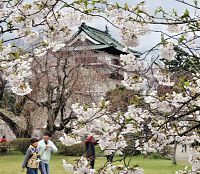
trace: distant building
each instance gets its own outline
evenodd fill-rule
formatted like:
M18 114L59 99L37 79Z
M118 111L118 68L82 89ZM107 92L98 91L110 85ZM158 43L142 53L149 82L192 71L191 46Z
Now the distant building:
M106 92L116 88L116 86L121 85L121 81L123 77L124 70L120 62L120 54L126 54L133 53L136 57L140 57L140 53L129 48L127 48L111 36L109 32L107 27L104 31L91 27L83 23L78 30L73 36L69 42L60 51L54 52L49 51L47 56L50 61L49 63L53 66L48 70L50 73L52 70L52 77L50 84L57 83L57 79L53 76L56 72L54 68L53 64L57 61L56 57L62 57L68 64L67 68L72 69L77 66L80 66L76 70L80 76L77 80L78 82L74 92L67 101L67 107L65 111L67 113L71 113L71 104L78 101L82 103L90 103L98 100L98 99L106 94ZM41 133L46 126L45 121L47 117L47 111L44 109L39 107L30 114L36 119L32 120L34 132L34 136L40 136ZM5 135L12 139L14 136L8 127L4 122L0 123L0 135ZM46 100L45 94L41 89L41 94L39 93L37 94L41 100ZM40 80L45 89L46 80L44 75ZM41 58L40 62L41 64L45 63L45 59ZM58 118L58 125L60 121ZM43 117L39 116L43 114Z
M136 57L140 57L140 53L130 48L127 48L111 36L107 27L106 27L105 31L100 30L89 26L83 23L78 30L64 48L58 52L68 52L68 54L71 54L71 58L69 62L71 64L78 64L83 63L82 70L85 74L90 73L95 71L100 74L104 76L104 82L100 80L96 81L88 81L88 83L91 83L91 88L93 88L93 93L99 94L96 97L103 95L108 91L115 88L117 85L121 85L121 80L123 80L123 75L124 71L125 71L121 65L120 60L120 55L123 54L133 53Z

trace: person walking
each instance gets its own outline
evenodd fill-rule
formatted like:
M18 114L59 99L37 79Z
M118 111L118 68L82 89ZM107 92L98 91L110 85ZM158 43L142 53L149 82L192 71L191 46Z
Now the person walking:
M43 134L43 139L39 141L38 146L39 153L41 157L40 167L39 167L41 174L50 174L49 167L49 163L51 155L51 153L55 153L57 152L57 148L54 143L50 140L51 138L51 132L48 131Z
M31 138L31 143L28 149L27 150L24 160L22 164L22 171L23 173L26 167L27 170L27 174L38 174L38 170L40 161L40 158L37 147L38 147L38 139L34 138L32 140Z
M107 162L108 162L112 163L113 161L114 156L114 152L112 152L112 154L106 156L107 158Z
M7 142L7 140L5 136L4 135L0 141L1 143L6 142Z
M87 159L90 163L91 168L94 169L95 161L95 145L97 145L97 141L94 140L93 136L88 136L85 142L86 150L86 157Z

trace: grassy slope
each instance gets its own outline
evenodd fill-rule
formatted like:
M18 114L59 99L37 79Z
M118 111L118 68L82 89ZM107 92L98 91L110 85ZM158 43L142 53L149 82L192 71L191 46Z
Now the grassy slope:
M145 174L173 174L179 169L183 169L185 166L185 164L179 164L176 166L171 165L171 161L166 160L150 159L144 159L141 157L134 157L132 163L130 164L135 165L137 164L145 169ZM20 170L20 167L23 156L19 154L12 154L14 155L4 156L0 156L0 174L22 174ZM69 173L64 171L62 165L62 159L65 159L71 162L76 158L73 157L69 157L63 156L55 155L52 157L51 164L51 174L71 174ZM101 166L105 162L105 158L103 157L99 157L96 162L96 166L97 168Z

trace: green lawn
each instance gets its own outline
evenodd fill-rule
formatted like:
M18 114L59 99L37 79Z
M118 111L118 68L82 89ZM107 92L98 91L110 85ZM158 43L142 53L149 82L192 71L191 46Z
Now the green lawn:
M132 163L131 161L131 165L138 165L143 168L144 168L145 172L145 174L174 174L178 169L182 169L184 168L186 164L181 163L176 166L173 166L169 160L151 159L144 159L141 157L134 157ZM23 155L19 154L11 154L13 155L4 156L0 156L0 174L22 174L20 170L20 166L23 158ZM69 157L57 155L53 155L52 158L50 165L51 167L51 174L71 174L63 170L62 163L62 159L65 159L71 162L76 158L74 157ZM96 162L96 168L100 167L105 162L105 158L103 157L99 157ZM114 159L119 158L118 156Z

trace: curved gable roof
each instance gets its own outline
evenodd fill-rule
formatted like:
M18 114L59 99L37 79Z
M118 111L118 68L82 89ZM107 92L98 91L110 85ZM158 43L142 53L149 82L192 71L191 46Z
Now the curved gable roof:
M127 49L127 51L124 51L125 46L112 37L111 34L108 33L108 31L103 31L89 26L84 23L82 23L82 24L79 28L79 30L74 36L75 39L81 32L83 32L88 36L102 45L105 45L105 48L112 47L119 51L123 54L134 53L134 54L139 56L140 54L141 53L130 48Z

